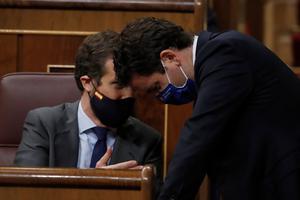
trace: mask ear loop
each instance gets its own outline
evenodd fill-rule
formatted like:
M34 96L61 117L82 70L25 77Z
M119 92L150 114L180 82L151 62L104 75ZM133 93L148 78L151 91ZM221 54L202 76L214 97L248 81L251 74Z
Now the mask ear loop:
M179 67L186 80L185 81L183 85L182 86L178 86L178 88L181 88L185 87L188 81L188 78L186 74L180 65ZM165 71L167 79L170 84L173 84L171 82L165 66L165 65L161 59L161 63Z
M96 95L101 101L103 99L103 95L97 90L93 82L93 80L91 77L91 83L94 89L94 95ZM88 94L90 97L91 99L91 96L89 92Z
M181 66L179 67L181 71L186 79L184 84L181 86L179 87L181 88L185 87L188 81L188 78L186 74L182 68Z
M171 84L171 82L168 74L166 69L165 65L161 59L161 63L165 71L168 82Z
M182 68L181 66L179 67L181 71L186 79L187 81L188 78L186 74Z

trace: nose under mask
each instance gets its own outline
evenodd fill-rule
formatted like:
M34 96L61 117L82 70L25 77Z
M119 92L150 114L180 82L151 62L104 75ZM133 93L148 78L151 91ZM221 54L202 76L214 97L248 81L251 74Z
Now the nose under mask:
M91 107L94 113L99 120L105 125L111 127L116 128L120 126L126 122L130 115L132 115L134 107L134 103L135 101L133 97L126 98L124 99L120 99L114 100L109 98L97 91L96 91L92 97L90 97L90 101Z
M164 103L166 104L170 104L179 105L188 103L192 101L196 98L197 94L196 86L194 81L188 78L187 76L181 67L179 68L186 79L185 83L182 86L178 87L171 83L169 76L165 67L164 63L161 61L163 66L165 70L165 73L169 83L168 84L166 88L162 91L161 91L157 97Z

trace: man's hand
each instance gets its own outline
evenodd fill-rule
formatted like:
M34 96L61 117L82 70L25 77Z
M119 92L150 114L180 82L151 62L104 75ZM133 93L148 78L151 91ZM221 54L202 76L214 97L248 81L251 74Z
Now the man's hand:
M96 168L114 169L138 169L142 168L142 166L138 165L137 161L133 160L128 161L119 163L112 165L107 165L107 163L109 160L112 154L112 149L110 148L108 148L106 152L102 157L96 164Z

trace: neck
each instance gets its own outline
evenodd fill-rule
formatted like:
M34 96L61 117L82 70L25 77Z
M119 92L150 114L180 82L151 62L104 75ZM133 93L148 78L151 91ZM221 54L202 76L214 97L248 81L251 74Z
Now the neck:
M192 46L191 46L179 51L181 52L179 53L181 58L181 65L184 71L188 77L189 78L193 80L194 80L194 74L193 57L193 50Z

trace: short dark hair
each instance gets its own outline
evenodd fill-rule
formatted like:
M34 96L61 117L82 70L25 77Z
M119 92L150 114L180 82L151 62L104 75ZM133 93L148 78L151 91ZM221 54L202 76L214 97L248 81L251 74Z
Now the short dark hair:
M117 50L115 52L114 62L117 79L121 85L128 85L132 78L132 74L136 74L146 76L150 75L156 72L165 73L160 61L160 52L169 48L174 48L180 50L192 45L193 38L192 35L185 32L183 28L169 21L152 17L144 17L136 20L128 24L123 30L120 35L120 39Z
M83 92L83 87L80 80L80 77L86 75L96 80L100 84L101 77L105 74L105 70L104 66L107 60L110 56L113 57L113 53L116 47L119 35L118 33L111 31L103 31L105 32L100 32L86 37L80 46L77 52L75 60L75 72L74 74L77 86Z

